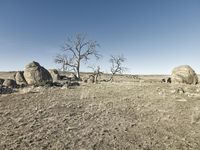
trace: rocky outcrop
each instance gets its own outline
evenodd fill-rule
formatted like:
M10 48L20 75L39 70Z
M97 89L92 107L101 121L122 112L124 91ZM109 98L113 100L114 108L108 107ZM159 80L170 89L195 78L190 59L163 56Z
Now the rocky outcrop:
M61 79L59 73L56 69L50 69L49 72L50 73L53 80L55 82Z
M25 79L22 71L18 71L15 75L14 78L15 76L15 80L18 85L27 85L27 83Z
M197 84L198 82L198 77L194 70L189 66L188 65L185 65L181 66L174 68L171 75L171 79L172 83L178 83L193 84Z
M25 68L24 75L24 77L26 81L29 85L39 85L47 83L52 82L52 78L49 72L44 67L40 66L40 64L36 62L32 61L34 62L29 63Z

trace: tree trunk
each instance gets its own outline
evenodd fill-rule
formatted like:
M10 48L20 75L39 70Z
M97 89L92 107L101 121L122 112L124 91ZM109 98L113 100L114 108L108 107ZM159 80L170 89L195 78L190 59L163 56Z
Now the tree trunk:
M99 77L98 72L95 76L95 83L98 83L98 75Z
M109 80L107 81L113 82L113 79L115 74L112 74Z
M77 73L77 78L80 79L80 73L78 68Z
M80 62L79 61L76 69L77 71L77 77L80 81Z
M63 64L62 67L62 71L66 71L65 70L64 67L65 69L65 64Z

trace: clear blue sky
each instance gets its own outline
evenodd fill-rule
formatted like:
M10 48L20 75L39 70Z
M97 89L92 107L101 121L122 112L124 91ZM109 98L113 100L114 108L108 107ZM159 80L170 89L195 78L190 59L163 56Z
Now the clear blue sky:
M33 60L37 61L46 68L54 68L58 67L53 60L54 56L59 53L66 37L79 32L87 32L88 38L97 40L102 47L98 49L104 57L96 64L100 64L104 70L109 71L109 65L108 59L111 54L123 54L127 59L126 65L129 69L129 73L144 74L169 74L173 67L184 64L190 65L200 74L200 0L0 0L0 71L15 70L23 70L25 65ZM86 65L82 67L82 71L87 70Z

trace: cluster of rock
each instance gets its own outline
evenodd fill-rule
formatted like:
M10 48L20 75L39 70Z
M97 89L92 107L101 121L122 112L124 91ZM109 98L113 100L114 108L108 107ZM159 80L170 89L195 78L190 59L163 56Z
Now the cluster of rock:
M5 79L0 79L0 94L5 94L12 93L13 92L13 88L17 87L16 81L11 79L7 79L3 80Z
M26 65L26 66L24 71L20 71L18 72L14 75L14 79L0 79L0 94L9 93L11 93L13 88L22 87L24 87L30 85L38 86L45 85L54 86L67 87L67 88L71 86L78 86L79 84L80 83L76 82L78 79L76 75L72 73L70 76L63 76L59 75L59 72L55 69L48 70L43 67L38 63L34 61ZM175 83L182 84L180 83L191 84L197 84L198 82L198 77L194 70L189 66L188 65L184 65L174 68L172 71L171 77L170 77L166 79L162 79L162 82L173 83L177 84ZM89 75L89 77L83 80L84 82L89 83L95 83L95 76L93 75Z
M19 71L14 75L14 79L0 79L0 94L10 93L10 90L8 93L8 89L18 88L19 87L24 87L30 85L39 86L43 85L56 86L65 86L70 87L68 86L80 85L76 82L71 82L74 80L76 80L76 78L74 75L70 77L64 77L60 76L58 71L55 69L48 70L43 67L38 63L34 61L26 65L26 66L24 71ZM62 81L60 80L63 79Z
M0 85L0 94L8 94L13 93L13 88L11 88Z
M168 79L163 78L165 79L162 79L162 82L171 83L171 77L166 78Z

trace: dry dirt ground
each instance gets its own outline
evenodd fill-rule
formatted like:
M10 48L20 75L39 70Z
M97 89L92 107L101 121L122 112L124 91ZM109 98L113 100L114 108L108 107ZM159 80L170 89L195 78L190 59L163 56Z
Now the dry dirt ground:
M200 150L200 85L191 86L187 85L176 85L165 83L156 82L152 80L137 80L131 79L131 81L120 81L112 83L88 84L82 83L80 87L72 89L37 87L39 88L29 88L23 89L13 94L4 95L0 95L0 150L8 149L19 150L43 150L47 149L70 150L159 150Z

